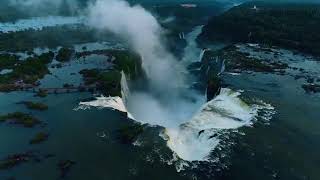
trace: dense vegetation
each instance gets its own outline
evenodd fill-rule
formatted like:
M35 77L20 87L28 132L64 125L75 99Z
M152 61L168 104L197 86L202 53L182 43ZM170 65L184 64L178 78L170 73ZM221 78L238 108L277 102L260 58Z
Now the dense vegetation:
M82 74L84 78L85 83L87 86L92 85L94 85L98 90L102 91L105 95L116 96L121 96L121 87L120 82L121 78L121 74L119 71L113 70L107 70L107 71L96 69L86 69L79 72Z
M68 48L64 47L60 49L59 49L58 53L56 57L56 60L60 62L65 62L70 61L75 52L76 51L72 48Z
M15 55L9 54L0 54L0 70L6 69L10 69L14 68L15 64L18 63L19 57Z
M268 45L273 45L298 50L316 55L320 55L320 4L310 4L278 3L256 2L249 2L233 8L219 16L213 17L203 29L200 39L205 41L228 40L235 42L243 42L262 43Z
M86 85L89 86L94 85L97 89L101 91L106 95L117 96L121 96L120 91L121 93L121 87L120 83L121 79L121 70L132 80L136 79L139 77L143 76L141 57L135 53L129 51L121 50L97 50L95 51L87 51L76 54L76 57L84 57L93 54L106 55L109 59L109 60L113 65L112 69L85 69L79 72L81 73L84 79Z
M274 60L269 59L267 60L263 60L252 57L251 57L249 53L242 52L235 46L231 45L216 51L212 51L208 50L206 51L202 60L202 63L206 64L210 64L210 61L217 60L215 59L220 59L224 60L226 68L226 71L244 71L265 72L280 72L289 67L286 63L282 63Z
M77 58L88 56L93 54L106 56L110 58L111 56L110 62L114 64L114 69L118 71L123 71L132 79L134 79L141 75L142 75L143 71L142 68L142 64L141 57L137 54L133 52L125 50L96 50L92 51L86 51L75 54Z
M54 56L54 52L50 52L46 53L43 53L42 55L30 57L25 60L18 60L18 58L14 56L8 55L2 55L2 59L0 59L2 63L0 63L0 69L11 68L12 72L5 74L0 75L0 91L8 91L13 90L17 88L23 84L35 84L37 80L38 80L44 77L49 71L47 65L49 63L53 60Z

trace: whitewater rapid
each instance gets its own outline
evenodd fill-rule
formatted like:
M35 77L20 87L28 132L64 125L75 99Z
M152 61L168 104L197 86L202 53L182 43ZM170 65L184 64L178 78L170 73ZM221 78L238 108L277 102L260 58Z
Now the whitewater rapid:
M0 33L7 33L23 31L30 30L34 30L39 31L47 27L51 27L67 25L75 25L84 24L85 22L85 18L80 16L81 17L74 17L54 16L48 16L44 17L35 17L27 19L21 19L14 22L8 22L0 23Z
M186 123L180 125L178 129L168 128L167 127L165 132L168 137L167 145L171 149L183 160L192 161L209 161L210 152L219 144L220 140L215 136L220 130L231 129L235 129L252 124L253 119L257 116L257 109L244 103L239 97L240 93L239 92L235 92L230 89L223 88L220 94L210 101L203 105L197 113Z

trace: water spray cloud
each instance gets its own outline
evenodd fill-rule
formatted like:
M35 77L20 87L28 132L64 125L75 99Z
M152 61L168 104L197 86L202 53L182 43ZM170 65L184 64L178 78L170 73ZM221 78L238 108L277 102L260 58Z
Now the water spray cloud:
M155 90L159 90L163 91L167 89L171 89L179 85L183 82L181 77L178 71L182 71L182 67L178 65L175 59L166 49L161 41L162 39L163 30L157 21L156 18L142 7L138 5L134 6L130 6L127 2L120 0L99 0L89 8L89 24L99 29L108 30L118 35L128 41L128 42L135 51L140 54L143 60L143 67L146 72L152 86Z

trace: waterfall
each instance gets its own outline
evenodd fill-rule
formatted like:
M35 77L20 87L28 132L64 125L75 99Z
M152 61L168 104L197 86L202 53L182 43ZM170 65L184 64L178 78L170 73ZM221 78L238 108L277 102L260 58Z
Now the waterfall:
M179 38L181 39L185 39L185 35L184 32L180 32L182 33L179 33Z
M127 106L127 101L130 94L130 90L128 86L127 79L125 74L122 70L121 72L121 83L120 81L121 86L121 90L122 100L125 106L126 104Z
M219 144L222 140L216 135L225 130L236 129L245 126L250 126L256 118L260 110L264 110L272 112L274 108L270 105L266 104L256 105L249 105L240 99L241 93L226 88L222 88L221 93L212 100L204 104L200 109L190 120L176 128L166 128L165 134L167 135L167 146L171 149L182 159L189 161L210 161L210 154ZM270 117L266 114L266 118Z
M121 83L120 81L121 87L122 103L126 110L128 118L133 119L135 119L132 114L128 111L128 100L130 96L131 93L128 85L126 76L124 72L125 71L121 71Z
M121 71L121 92L122 98L118 97L102 97L90 102L80 103L80 105L117 109L120 111L127 112L128 117L136 121L144 124L148 124L152 126L162 126L165 130L161 135L166 141L168 146L173 152L175 157L187 161L216 161L210 158L211 153L224 139L219 137L218 134L230 129L233 130L245 126L251 125L257 117L259 112L266 111L266 118L273 115L273 106L265 104L246 104L240 97L241 93L224 88L221 89L220 94L216 95L211 101L207 102L203 95L191 93L192 100L190 100L187 93L183 94L188 98L178 98L174 99L165 105L148 92L142 92L130 91L125 73ZM189 36L189 33L187 36L188 45L185 50L184 58L185 62L192 62L197 59L201 62L207 49L203 49L200 53L194 41L196 36ZM208 66L206 70L207 75L211 71L222 73L225 69L224 61L218 61L212 66ZM200 32L201 26L195 29L194 35ZM183 34L179 32L179 38L184 38ZM157 61L153 64L157 65L161 61ZM133 113L134 117L129 112ZM163 73L166 71L160 71Z
M204 55L207 49L203 49L200 54L199 58L199 62L201 62Z
M221 64L221 68L219 73L218 74L218 75L222 74L225 70L225 60L223 60Z
M121 89L121 93L122 97L117 96L115 97L110 97L112 96L106 97L104 96L96 97L96 99L92 101L86 102L80 102L78 107L73 110L77 110L84 109L82 110L89 109L91 108L89 107L109 108L115 110L116 110L127 113L128 118L133 119L135 118L128 112L127 107L128 98L130 94L130 91L128 85L126 76L124 72L122 70L121 75L121 83L120 81Z

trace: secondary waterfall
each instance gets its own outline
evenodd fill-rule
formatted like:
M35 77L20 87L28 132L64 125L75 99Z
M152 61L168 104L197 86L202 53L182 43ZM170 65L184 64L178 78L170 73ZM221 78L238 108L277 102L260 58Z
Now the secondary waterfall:
M124 72L122 70L121 72L121 90L122 100L125 105L126 105L128 98L130 95L130 90L128 85L126 76Z
M203 49L200 54L199 57L199 61L201 62L205 53L207 50L208 49Z

